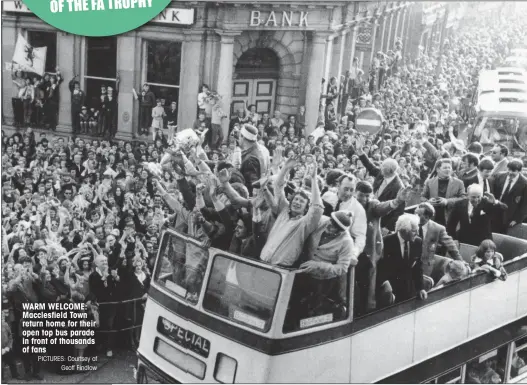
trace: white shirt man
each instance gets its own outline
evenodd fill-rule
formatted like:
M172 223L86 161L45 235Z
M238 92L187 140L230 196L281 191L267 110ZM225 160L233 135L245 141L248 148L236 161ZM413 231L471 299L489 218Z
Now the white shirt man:
M430 222L425 223L427 224L421 225L420 226L420 234L419 236L424 240L426 236L428 229L428 223ZM422 235L421 233L422 231Z
M357 258L364 249L366 243L367 223L367 218L366 213L363 206L352 196L349 200L340 203L338 210L341 211L348 211L352 213L350 228L350 234L354 240L354 247L352 253L352 258Z
M478 184L483 188L484 192L490 192L490 187L488 179L483 177L481 174L481 173L478 172L477 176L478 180Z
M401 256L402 254L403 259L405 259L409 257L410 246L408 241L404 240L399 232L398 231L397 235L399 239L401 251ZM405 251L409 252L408 253L408 255L406 255Z

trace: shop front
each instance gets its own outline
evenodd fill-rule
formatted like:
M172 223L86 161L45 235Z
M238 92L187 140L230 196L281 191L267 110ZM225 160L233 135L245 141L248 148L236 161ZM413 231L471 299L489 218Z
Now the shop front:
M198 93L201 84L207 84L221 95L224 111L232 113L254 104L258 113L272 113L277 109L285 115L297 113L300 105L306 106L306 120L308 131L315 128L318 118L322 79L340 78L352 66L359 23L380 16L370 9L369 3L342 1L308 1L249 3L238 1L212 2L208 1L186 2L174 2L155 19L138 29L122 35L100 38L74 36L54 29L41 21L19 2L3 2L3 57L11 59L18 34L23 34L31 45L47 47L46 71L53 74L58 66L66 83L61 86L58 133L71 134L71 101L67 83L76 76L86 94L86 104L96 107L101 95L101 86L112 87L117 95L117 137L127 139L139 137L139 101L134 94L141 94L143 84L149 84L150 89L166 108L176 101L179 128L190 127L196 118ZM404 35L406 20L398 11L409 6L407 2L393 2L385 7L392 12L382 38L384 48L392 49L395 39ZM11 67L6 63L3 68L3 119L8 124L12 123L11 94ZM229 119L224 119L223 129L227 131ZM374 35L371 51L366 53L368 57L372 54L375 40Z
M47 47L45 72L55 74L58 67L65 81L60 88L59 125L56 133L68 134L72 132L70 91L66 85L74 78L79 81L82 89L86 93L85 105L96 109L100 108L101 88L112 88L117 96L117 137L128 139L137 136L139 116L139 101L134 98L133 88L140 94L144 83L148 83L155 96L168 106L173 102L180 103L180 89L185 75L188 84L192 77L191 71L182 69L182 64L186 62L195 72L199 66L200 59L194 56L201 51L201 38L197 51L192 37L188 37L191 30L195 25L195 8L169 7L147 25L139 29L123 35L96 38L71 35L54 29L32 14L30 10L20 2L3 2L2 27L3 39L2 54L6 59L2 70L3 82L3 121L8 125L14 120L11 106L12 66L9 59L13 56L16 41L20 33L34 47ZM186 117L182 108L178 108L179 112L178 121L181 116ZM192 85L197 90L199 83L197 78Z

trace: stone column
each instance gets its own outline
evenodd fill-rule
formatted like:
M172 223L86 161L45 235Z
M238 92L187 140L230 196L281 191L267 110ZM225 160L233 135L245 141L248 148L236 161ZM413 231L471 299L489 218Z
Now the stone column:
M217 89L218 94L222 96L223 110L229 117L222 120L222 127L224 138L227 140L228 136L229 120L231 107L233 82L233 50L235 37L241 34L241 31L231 31L215 30L221 36L220 49L220 55L218 72Z
M402 18L400 32L398 37L402 38L401 39L402 47L402 52L400 53L404 54L405 48L404 44L406 32L406 16L408 11L405 7L402 11Z
M305 104L306 108L306 135L309 135L316 127L318 116L319 106L321 91L321 80L324 75L324 56L326 49L326 44L327 34L319 32L313 32L311 56L309 62L309 66L306 93L306 100Z
M346 55L345 60L344 68L351 70L351 69L356 52L356 43L358 27L359 26L355 25L351 28L349 35L348 43L345 45L350 48L349 49L349 55Z
M337 75L337 80L340 88L340 80L343 70L343 64L345 53L345 47L348 34L348 30L345 30L341 32L340 43L340 47L338 64Z
M405 31L404 32L405 37L403 41L403 51L405 55L409 54L409 52L411 56L412 50L410 47L411 41L410 33L412 29L411 27L412 25L413 20L415 20L414 13L417 11L413 9L408 9L406 19ZM410 58L411 61L414 58ZM412 7L414 6L413 4Z
M7 125L14 125L14 112L12 108L12 94L13 90L12 71L10 66L6 66L7 62L10 63L13 56L17 38L17 31L15 22L10 21L8 22L3 20L2 29L2 37L3 43L1 49L5 64L2 65L2 126Z
M333 38L332 47L331 64L330 62L329 78L330 78L334 76L336 77L338 72L338 67L340 59L341 51L341 35L339 34Z
M327 38L325 62L324 78L326 79L326 85L329 84L330 72L332 58L333 48L333 36L331 36Z
M379 37L380 41L380 43L377 48L374 46L372 50L372 53L377 50L380 51L384 52L385 40L384 38L386 33L387 21L387 15L384 15L383 18L380 33Z
M189 30L184 32L185 37L182 49L181 76L179 95L178 118L178 131L191 127L197 116L197 97L199 92L200 78L199 63L201 63L201 46L203 39L203 30Z
M215 65L219 49L217 49L219 44L219 38L214 31L207 31L205 41L203 53L208 57L204 62L203 78L203 82L211 86L215 84L217 72Z
M372 31L373 29L372 41L371 54L370 52L369 62L367 67L363 64L361 63L363 66L363 70L365 73L366 76L369 72L371 64L372 63L375 56L376 50L379 49L380 51L380 47L376 47L376 41L378 34L379 25L377 19L372 20ZM382 44L382 39L381 41L381 46Z
M395 47L395 42L399 36L400 34L399 30L402 10L398 10L397 13L393 39L392 46L393 47Z
M138 53L136 49L136 38L134 34L130 33L117 36L117 74L119 80L117 130L116 138L126 140L132 139L134 135L133 124L134 119L132 118L136 110L134 110L134 97L133 93L134 81L136 57ZM138 67L137 71L141 70Z
M58 120L57 132L65 134L69 134L72 132L71 111L71 97L68 84L75 74L74 61L71 57L77 55L74 48L74 35L68 34L57 30L57 62L64 80L60 87L59 113Z
M388 34L386 41L385 52L391 50L391 42L392 32L393 26L394 14L393 11L390 15L389 19Z

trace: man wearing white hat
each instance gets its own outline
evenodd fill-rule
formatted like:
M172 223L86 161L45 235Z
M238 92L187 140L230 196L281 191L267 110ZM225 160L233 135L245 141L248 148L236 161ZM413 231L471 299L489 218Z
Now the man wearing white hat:
M242 161L240 170L245 180L245 184L250 194L252 195L252 184L258 180L267 173L269 162L269 156L262 150L257 142L258 136L258 129L250 124L243 125L240 133L239 142L240 147L242 150Z

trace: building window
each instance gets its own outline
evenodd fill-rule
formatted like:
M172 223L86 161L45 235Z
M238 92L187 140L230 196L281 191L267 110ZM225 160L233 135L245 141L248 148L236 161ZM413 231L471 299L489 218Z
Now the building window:
M27 30L27 40L30 45L37 48L42 47L47 47L46 55L45 72L50 73L55 73L57 64L57 34L54 32L48 32Z
M110 86L115 89L116 85L117 69L117 38L114 36L111 37L95 38L86 37L86 62L85 91L87 96L87 100L95 107L101 93L101 86Z
M150 40L145 42L144 53L145 57L144 82L150 84L150 89L158 99L162 100L164 106L168 108L172 101L179 102L179 90L180 82L182 43L179 42L158 41Z

